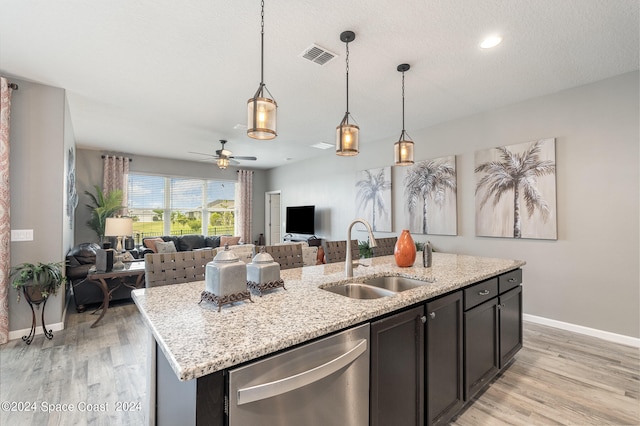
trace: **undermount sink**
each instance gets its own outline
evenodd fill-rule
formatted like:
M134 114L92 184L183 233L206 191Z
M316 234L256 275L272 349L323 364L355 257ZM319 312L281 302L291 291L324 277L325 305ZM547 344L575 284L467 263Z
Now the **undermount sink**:
M359 299L375 299L392 295L426 285L428 282L407 278L395 276L370 278L360 283L352 283L322 288L324 290L352 298Z
M375 299L396 294L396 292L388 290L378 287L360 283L353 283L349 284L345 284L323 288L324 290L344 296L357 299Z
M396 292L402 292L426 285L428 282L397 276L384 276L367 279L363 281L364 284Z

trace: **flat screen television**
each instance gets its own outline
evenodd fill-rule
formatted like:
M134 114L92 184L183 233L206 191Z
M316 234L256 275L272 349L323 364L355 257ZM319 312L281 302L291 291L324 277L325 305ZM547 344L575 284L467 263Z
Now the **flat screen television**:
M286 221L285 232L295 234L308 234L312 235L315 234L315 206L311 205L312 206L290 206L286 208Z

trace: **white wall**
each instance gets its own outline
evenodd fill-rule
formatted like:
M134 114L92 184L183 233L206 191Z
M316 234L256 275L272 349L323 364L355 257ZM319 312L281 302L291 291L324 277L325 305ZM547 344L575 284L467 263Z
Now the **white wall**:
M413 235L416 241L430 240L441 251L485 256L522 259L526 261L524 280L524 311L528 314L633 337L640 338L639 219L639 73L635 72L419 130L414 130L416 123L407 123L407 128L416 143L415 159L419 161L453 154L457 156L458 202L458 236ZM558 241L475 237L474 174L474 151L552 137L556 138ZM356 157L338 158L331 150L321 158L288 165L270 170L267 190L282 190L282 206L313 204L319 209L316 235L330 239L345 239L347 228L355 213L355 173L360 170L391 165L393 139L371 142L373 138L362 129L361 153ZM394 235L406 226L402 204L401 168L393 167L393 195ZM365 232L354 232L354 237L366 239Z
M61 89L16 79L9 79L19 85L19 90L13 92L11 111L10 150L11 224L11 229L31 229L35 232L33 241L11 242L11 266L26 262L56 262L63 261L72 239L72 234L65 211L66 205L66 150L74 143L71 122L65 116L66 106L65 91ZM10 331L23 330L31 326L31 312L24 298L16 304L17 292L11 288L9 295L9 319ZM64 290L48 300L45 312L45 322L49 325L57 324L61 326L65 299ZM38 324L41 316L37 312Z

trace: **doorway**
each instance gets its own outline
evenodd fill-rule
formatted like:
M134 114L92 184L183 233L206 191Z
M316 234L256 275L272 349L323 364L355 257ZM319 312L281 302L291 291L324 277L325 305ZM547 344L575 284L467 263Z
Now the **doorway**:
M282 241L281 228L282 228L281 221L281 191L276 191L265 192L265 233L266 245L271 245L279 243Z

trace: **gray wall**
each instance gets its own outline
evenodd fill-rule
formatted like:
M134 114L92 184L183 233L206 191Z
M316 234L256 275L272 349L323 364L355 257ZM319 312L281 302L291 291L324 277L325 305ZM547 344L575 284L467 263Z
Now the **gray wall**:
M181 177L196 177L208 179L215 179L237 181L237 168L230 167L224 170L219 169L215 164L204 162L194 162L146 156L130 155L133 160L130 164L130 172ZM97 237L93 231L85 225L89 217L89 210L85 207L89 202L89 198L85 194L86 189L94 194L94 185L102 185L103 168L101 156L111 152L85 149L78 149L77 172L79 203L76 213L75 239L77 243L86 242L97 242ZM254 204L253 215L253 240L257 240L259 234L264 232L264 193L266 189L266 172L262 170L254 170L253 189Z
M11 223L11 229L34 229L34 240L26 242L12 242L10 246L12 267L24 262L54 262L63 261L66 253L72 244L72 233L66 213L66 151L73 146L73 130L68 116L64 90L11 78L19 86L19 90L13 92L11 112L10 149ZM17 291L10 289L9 312L10 331L28 329L31 324L31 312L24 299L16 303ZM46 302L45 319L47 325L62 322L65 298L63 290Z
M430 240L439 251L494 257L525 259L524 310L527 314L638 338L640 334L639 235L639 74L634 72L609 79L416 131L416 123L407 123L407 127L415 142L415 160L422 160L455 154L457 162L458 194L458 236L413 235L416 241ZM474 151L535 140L556 137L558 241L485 238L475 236L474 175ZM270 170L268 190L282 190L282 208L292 205L315 204L317 209L317 235L330 239L345 239L347 228L355 213L355 173L360 170L391 165L394 139L372 142L375 138L362 129L361 153L357 157L345 158L335 156L332 150L319 160L305 161ZM392 172L394 235L408 225L404 222L401 167L394 167ZM366 232L354 231L354 237L366 240Z

